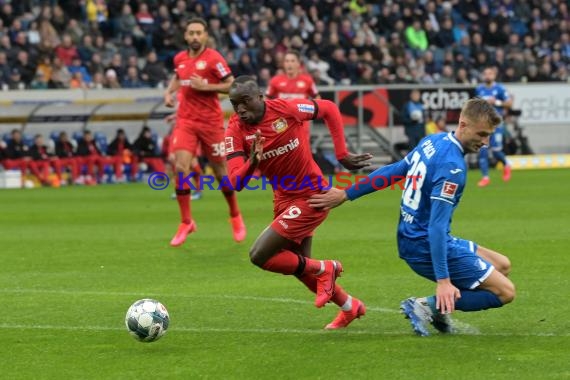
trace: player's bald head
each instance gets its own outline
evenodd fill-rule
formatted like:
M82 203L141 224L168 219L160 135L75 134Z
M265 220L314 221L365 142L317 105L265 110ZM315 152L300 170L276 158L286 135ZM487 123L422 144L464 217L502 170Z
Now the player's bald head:
M232 93L249 94L247 95L254 96L260 94L261 92L257 83L254 77L245 75L237 77L232 84L229 91Z

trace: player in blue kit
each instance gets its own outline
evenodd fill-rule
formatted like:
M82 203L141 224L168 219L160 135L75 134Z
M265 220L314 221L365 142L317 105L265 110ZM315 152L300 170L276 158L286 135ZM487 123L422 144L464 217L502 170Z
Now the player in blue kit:
M449 314L455 310L474 311L500 307L512 301L515 295L515 287L507 277L511 266L509 259L503 255L469 241L454 237L449 233L452 215L460 200L465 186L467 169L464 157L465 153L476 153L489 142L490 138L501 119L493 107L483 99L475 98L467 101L461 112L457 130L453 133L441 133L425 137L403 160L376 170L367 177L346 190L332 188L325 193L314 195L309 200L311 207L329 209L337 206L348 200L355 200L362 196L390 186L405 177L397 236L399 254L416 273L437 283L435 295L427 297L405 299L401 304L402 311L410 320L415 333L424 336L429 335L428 326L429 322L438 330L445 333L454 332Z
M505 88L502 84L495 82L496 76L496 69L493 67L486 67L483 72L483 78L484 84L480 84L476 89L475 95L485 100L490 104L494 106L497 112L500 116L504 116L505 110L512 106L512 100ZM495 159L503 164L503 181L509 181L511 177L511 168L503 151L503 144L506 131L506 126L502 122L496 129L490 139L489 147ZM478 187L484 187L490 185L489 168L489 160L488 147L483 147L479 153L479 164L483 177L478 183Z

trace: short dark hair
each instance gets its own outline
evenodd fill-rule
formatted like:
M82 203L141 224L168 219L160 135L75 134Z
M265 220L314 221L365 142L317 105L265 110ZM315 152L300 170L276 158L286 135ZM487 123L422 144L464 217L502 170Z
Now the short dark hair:
M285 55L291 54L292 55L296 56L296 57L300 62L301 60L301 55L299 51L294 49L290 49L286 51Z
M256 89L260 91L255 77L248 75L240 75L234 80L231 86L231 89L235 89L239 86L245 85L246 86L250 86L254 89Z
M206 32L208 32L208 28L207 23L203 18L195 17L194 17L190 19L186 22L185 31L189 25L194 24L199 24L203 26Z

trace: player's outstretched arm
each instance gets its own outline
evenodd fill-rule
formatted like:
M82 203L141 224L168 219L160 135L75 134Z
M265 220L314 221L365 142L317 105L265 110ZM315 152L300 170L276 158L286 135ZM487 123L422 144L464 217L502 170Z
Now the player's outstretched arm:
M310 206L314 208L328 210L339 206L347 200L346 191L333 187L326 192L319 194L314 195L309 198L308 202Z
M342 117L338 108L334 103L328 100L316 99L314 101L318 108L317 118L325 119L324 120L331 134L335 148L335 153L337 158L342 165L349 170L357 170L371 165L367 161L372 158L372 155L368 153L362 154L351 154L347 149L344 134L344 129L342 121Z
M362 196L385 188L405 179L408 169L407 161L404 159L396 163L379 168L346 190L342 190L334 187L324 193L313 195L308 201L310 206L316 208L330 209L339 206L347 200L354 200Z
M225 78L219 83L207 83L200 75L195 74L190 78L190 82L193 89L200 91L205 91L222 93L227 94L235 78L231 75Z

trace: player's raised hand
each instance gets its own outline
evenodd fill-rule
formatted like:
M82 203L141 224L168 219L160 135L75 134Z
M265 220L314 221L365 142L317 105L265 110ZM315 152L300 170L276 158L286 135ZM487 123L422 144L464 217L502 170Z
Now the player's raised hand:
M193 89L198 90L203 90L207 87L207 82L200 76L196 74L195 74L191 76L190 80L190 84Z
M348 155L339 161L346 169L353 170L360 169L365 167L370 166L370 163L365 161L369 160L373 157L370 153L358 154L349 153Z
M175 99L170 92L166 92L164 95L164 98L165 106L169 108L174 108L175 104Z
M446 314L451 313L455 310L455 301L461 297L459 289L454 286L449 279L443 279L437 281L436 295L436 307L442 314Z
M320 194L316 194L310 197L308 201L310 207L327 210L338 206L345 202L347 198L346 191L333 187L326 192Z
M251 148L251 151L250 158L253 165L257 166L261 160L263 155L263 146L265 141L265 137L261 136L261 131L258 129L255 133L255 138Z

